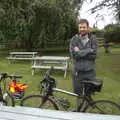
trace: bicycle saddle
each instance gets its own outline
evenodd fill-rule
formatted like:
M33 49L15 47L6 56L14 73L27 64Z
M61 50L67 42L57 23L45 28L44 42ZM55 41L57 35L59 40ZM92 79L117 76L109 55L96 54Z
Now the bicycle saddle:
M87 88L91 91L96 92L94 91L100 92L103 84L103 82L104 81L100 80L97 79L93 81L90 81L86 80L80 82L84 84L85 84L85 88Z
M93 81L90 81L86 80L80 82L86 84L91 84L95 86L100 86L104 83L102 82L104 81L100 80L97 79Z

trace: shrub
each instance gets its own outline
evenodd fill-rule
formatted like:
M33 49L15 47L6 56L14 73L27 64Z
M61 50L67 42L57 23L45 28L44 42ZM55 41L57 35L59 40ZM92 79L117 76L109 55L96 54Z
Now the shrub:
M120 25L118 24L110 24L106 26L105 29L105 35L104 33L105 40L106 42L110 42L119 43L120 41Z

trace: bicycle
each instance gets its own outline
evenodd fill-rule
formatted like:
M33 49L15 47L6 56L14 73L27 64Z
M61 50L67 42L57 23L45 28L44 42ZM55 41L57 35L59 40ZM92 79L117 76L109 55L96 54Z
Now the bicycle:
M26 84L17 83L17 80L15 79L22 78L22 76L16 75L9 75L6 73L0 73L0 105L11 106L15 106L15 101L16 99L20 99L24 96L24 92L27 87ZM7 78L10 78L11 81L7 83Z
M100 100L94 101L92 97L92 94L97 91L99 92L100 91L102 86L102 82L98 81L100 82L86 81L88 80L84 81L81 82L82 86L82 94L80 95L64 90L56 88L56 80L52 77L50 75L52 71L53 68L52 68L46 72L43 80L40 82L41 86L41 94L34 95L30 95L23 98L21 101L20 105L22 106L33 107L51 109L59 110L59 109L61 106L65 109L63 110L68 110L70 106L69 102L68 101L64 99L62 100L58 98L53 94L56 92L58 92L70 95L76 97L81 100L80 101L79 105L75 111L78 112L85 112L92 113L109 114L115 114L120 115L120 105L112 101L108 100ZM92 89L91 87L92 85Z

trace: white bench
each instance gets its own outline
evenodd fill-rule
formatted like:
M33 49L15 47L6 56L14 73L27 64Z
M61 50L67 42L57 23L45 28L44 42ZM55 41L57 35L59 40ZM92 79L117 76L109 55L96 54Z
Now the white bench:
M42 56L40 57L35 57L33 60L32 71L32 75L34 75L35 71L35 69L50 69L52 65L54 68L54 69L59 70L63 70L64 72L64 79L66 76L69 63L69 57L57 56Z
M0 120L120 120L120 115L111 115L97 114L78 112L72 112L64 111L54 110L44 109L28 107L20 106L10 107L12 106L2 106L1 104L0 109Z
M9 57L7 57L9 61L16 60L33 60L33 59L37 54L37 52L10 52L9 55Z

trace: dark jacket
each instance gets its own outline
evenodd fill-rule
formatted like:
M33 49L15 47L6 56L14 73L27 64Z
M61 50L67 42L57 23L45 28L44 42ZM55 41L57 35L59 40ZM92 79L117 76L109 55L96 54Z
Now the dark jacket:
M89 41L85 44L87 45L83 45L82 40L81 42L81 38L77 33L70 41L70 45L69 49L73 60L74 69L77 71L88 71L93 69L95 68L94 64L95 66L95 61L97 53L97 45L96 36L91 34L88 34ZM79 49L80 50L76 52L74 49L74 47L78 47Z

